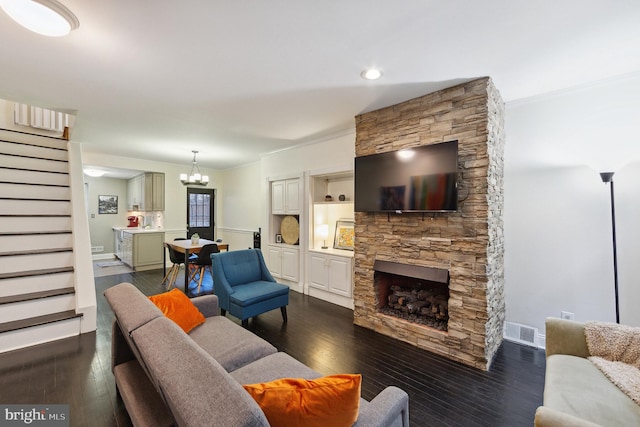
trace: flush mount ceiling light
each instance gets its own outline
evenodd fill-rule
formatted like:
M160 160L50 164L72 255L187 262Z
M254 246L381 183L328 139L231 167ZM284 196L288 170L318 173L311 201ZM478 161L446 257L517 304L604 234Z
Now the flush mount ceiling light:
M193 155L192 166L191 171L188 175L186 174L180 174L180 181L186 186L190 185L194 185L207 186L209 182L209 177L206 175L202 175L197 164L196 156L198 151L192 149Z
M100 177L104 175L105 175L106 172L101 170L93 169L84 169L83 171L85 175L92 177Z
M373 68L371 68L365 70L361 72L361 76L363 79L370 80L376 80L382 77L383 74L381 70Z
M79 27L79 22L75 15L63 5L55 0L0 0L0 6L11 18L24 27L32 31L42 35L56 37L67 35L73 30Z

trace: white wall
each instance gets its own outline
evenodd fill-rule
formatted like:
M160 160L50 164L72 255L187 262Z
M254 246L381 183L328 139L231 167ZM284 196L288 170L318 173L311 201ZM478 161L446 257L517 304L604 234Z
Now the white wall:
M263 197L261 183L261 166L259 161L242 166L222 171L220 175L221 187L217 194L219 210L218 215L218 235L230 245L230 249L243 249L253 247L253 232L262 227L262 212L265 201Z
M618 265L622 323L640 326L640 313L635 306L640 299L640 268L637 261L640 255L637 243L640 233L636 220L640 215L640 202L638 187L640 180L640 127L640 75L630 75L588 86L508 104L506 110L505 195L505 267L507 320L536 327L543 333L545 317L559 317L561 311L574 312L576 320L615 321L612 241L609 187L602 183L598 171L615 171L616 221L618 237Z
M85 182L88 188L88 198L87 202L88 210L88 218L91 241L91 246L103 246L104 250L100 252L95 252L94 255L114 253L114 234L112 230L114 226L126 227L128 214L127 209L127 181L123 179L117 179L104 177L94 178L85 176ZM118 214L100 214L98 210L98 195L114 195L118 196Z

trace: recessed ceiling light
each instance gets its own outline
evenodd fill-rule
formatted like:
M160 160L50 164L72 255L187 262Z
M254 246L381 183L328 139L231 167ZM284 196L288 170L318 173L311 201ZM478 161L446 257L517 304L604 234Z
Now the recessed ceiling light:
M56 0L0 0L0 6L11 18L24 27L32 31L42 35L56 37L67 35L71 31L79 27L79 21L72 12Z
M91 177L100 177L106 174L106 172L101 170L93 169L85 169L83 170L84 174L85 174Z
M382 77L383 74L381 70L373 68L372 68L362 71L361 76L363 79L370 80L376 80Z

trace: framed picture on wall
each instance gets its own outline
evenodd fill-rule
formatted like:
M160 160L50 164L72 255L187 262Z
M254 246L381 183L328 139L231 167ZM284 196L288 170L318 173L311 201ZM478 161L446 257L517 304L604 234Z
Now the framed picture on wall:
M355 238L354 225L354 220L348 219L341 219L336 222L336 227L334 239L334 249L354 250L354 242Z
M98 214L118 214L118 195L98 195Z

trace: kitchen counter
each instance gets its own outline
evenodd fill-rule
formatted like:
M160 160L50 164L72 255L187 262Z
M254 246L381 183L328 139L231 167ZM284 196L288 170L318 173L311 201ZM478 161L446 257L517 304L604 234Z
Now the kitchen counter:
M140 233L164 233L165 231L164 229L160 229L133 227L113 227L114 232L115 231L123 231L129 233L135 234Z
M137 271L162 268L164 264L164 243L165 229L159 229L132 227L113 227L115 242L115 253L116 257Z

